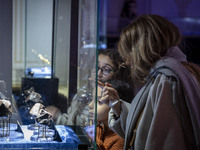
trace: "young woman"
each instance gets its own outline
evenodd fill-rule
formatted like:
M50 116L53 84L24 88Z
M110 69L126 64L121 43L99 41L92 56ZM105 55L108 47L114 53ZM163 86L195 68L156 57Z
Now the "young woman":
M120 55L117 49L107 49L105 50L99 50L98 59L98 81L100 81L103 83L110 80L120 80L129 83L133 88L133 94L136 95L136 94L139 90L141 88L142 84L135 80L134 82L131 78L131 68L127 65L126 65L124 61Z
M181 37L179 30L175 25L159 15L142 15L135 20L122 31L118 45L118 49L122 57L131 68L131 73L134 80L137 80L144 84L143 88L136 95L131 104L125 102L120 100L116 90L109 85L104 87L103 91L103 96L100 102L108 104L112 103L112 108L109 113L109 127L111 128L123 138L125 139L125 144L124 149L149 150L175 150L179 149L184 150L200 149L200 96L199 83L196 77L185 67L187 63L186 57L179 48ZM193 72L200 72L197 66L197 70L193 69Z

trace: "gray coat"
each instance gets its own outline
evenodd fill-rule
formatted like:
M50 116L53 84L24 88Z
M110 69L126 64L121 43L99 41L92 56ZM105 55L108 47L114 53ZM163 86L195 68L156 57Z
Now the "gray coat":
M131 138L138 118L144 107L144 111L138 126L135 139L133 148L136 150L177 150L200 149L200 97L199 84L193 79L191 75L177 60L170 57L165 57L158 61L152 69L150 74L154 77L148 80L149 81L139 92L134 99L131 104L126 103L123 101L121 101L121 108L122 110L119 118L114 117L113 109L109 113L109 126L118 134L125 139L125 144L124 149L128 149Z

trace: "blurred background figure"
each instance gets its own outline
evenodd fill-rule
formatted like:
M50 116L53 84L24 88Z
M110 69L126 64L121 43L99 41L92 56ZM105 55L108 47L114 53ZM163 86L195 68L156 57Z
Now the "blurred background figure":
M121 30L125 27L132 21L137 17L137 5L136 0L128 0L124 2L122 10L120 16L118 26L119 26L119 30L121 33Z

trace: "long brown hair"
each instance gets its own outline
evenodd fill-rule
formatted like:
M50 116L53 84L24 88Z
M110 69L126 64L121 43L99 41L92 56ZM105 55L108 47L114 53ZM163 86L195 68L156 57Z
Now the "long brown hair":
M129 62L130 63L132 67L131 74L133 78L133 79L137 79L142 83L146 82L146 77L148 74L150 69L157 60L164 56L168 48L179 45L181 41L181 36L179 30L174 24L170 22L166 19L160 16L156 15L143 15L141 16L140 16L126 27L127 28L124 28L120 36L120 39L118 45L118 49L121 56L124 60Z

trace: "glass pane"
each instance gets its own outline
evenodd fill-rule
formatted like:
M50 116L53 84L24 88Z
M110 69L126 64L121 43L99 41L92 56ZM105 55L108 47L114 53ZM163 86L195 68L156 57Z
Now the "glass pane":
M54 40L55 46L53 60L54 58L53 66L54 64L54 69L55 77L59 78L59 94L63 96L67 103L67 100L69 93L68 94L69 88L69 74L70 54L70 38L71 10L71 1L69 0L58 0L56 4L55 5L55 15L54 34ZM62 104L62 111L66 111L67 104Z
M61 96L68 102L56 106L62 111L57 117L56 124L64 124L73 129L76 134L82 143L87 145L89 147L94 147L93 142L90 138L86 132L91 128L94 135L95 126L94 118L91 119L89 115L89 104L95 96L96 61L97 41L97 1L91 0L83 0L75 2L76 1L71 2L67 1L59 0L57 4L56 15L55 43L56 46L54 58L55 62L55 76L59 78L59 96ZM71 10L72 14L70 14L70 8L69 9L70 4L79 10ZM63 107L63 105L67 105L67 107ZM60 102L58 98L57 103ZM74 27L77 25L77 28ZM73 5L77 4L77 6ZM72 44L76 44L75 46Z
M74 149L86 147L91 148L95 148L95 143L87 133L89 128L92 133L92 137L94 140L95 134L95 111L92 119L89 114L89 105L92 100L96 98L96 86L97 38L97 1L95 0L35 0L13 1L13 27L14 31L13 38L13 73L13 99L16 108L16 112L11 122L12 128L19 128L22 135L17 133L12 134L12 138L8 138L7 141L12 141L20 139L18 143L23 143L19 145L21 149L29 148L32 149L38 148L38 142L41 149L50 149L53 147L57 149Z

